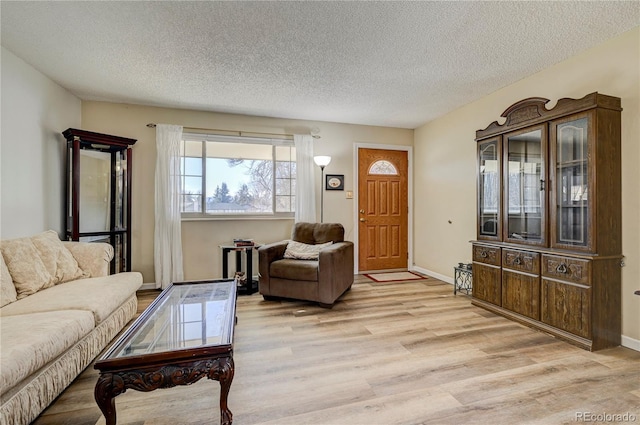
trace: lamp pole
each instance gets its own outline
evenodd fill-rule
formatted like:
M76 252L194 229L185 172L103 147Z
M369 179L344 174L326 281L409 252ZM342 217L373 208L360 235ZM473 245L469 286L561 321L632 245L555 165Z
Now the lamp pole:
M324 184L324 171L325 165L320 165L321 171L321 182L320 187L321 185L321 223L323 223L323 211L324 207L323 204Z
M321 190L321 223L323 223L323 213L324 205L323 207L324 199L323 201L324 195L324 169L331 161L331 156L314 156L314 161L321 169L321 182L320 186Z

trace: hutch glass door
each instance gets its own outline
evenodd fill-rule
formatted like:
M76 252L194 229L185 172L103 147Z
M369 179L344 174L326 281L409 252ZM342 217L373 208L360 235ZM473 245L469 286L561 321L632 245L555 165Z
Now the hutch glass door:
M588 117L583 117L568 121L557 123L555 127L554 153L555 171L555 218L556 228L554 234L553 245L577 248L588 246L590 236L588 230L589 206L588 149Z
M500 194L501 190L500 175L500 149L499 139L494 139L478 144L479 171L478 180L478 210L479 214L478 227L478 236L482 239L498 239L500 234Z
M505 186L505 230L504 241L541 245L545 244L545 173L544 169L546 146L546 133L544 125L515 132L505 136L504 182Z

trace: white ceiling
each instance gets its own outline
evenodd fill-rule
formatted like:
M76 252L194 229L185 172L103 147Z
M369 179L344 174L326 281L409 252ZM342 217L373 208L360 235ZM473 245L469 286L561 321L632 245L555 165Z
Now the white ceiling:
M289 2L208 2L170 1L108 2L104 1L38 2L1 0L1 44L81 99L140 104L275 117L410 128L415 127L640 25L640 1L600 1L418 2L337 2L315 1Z

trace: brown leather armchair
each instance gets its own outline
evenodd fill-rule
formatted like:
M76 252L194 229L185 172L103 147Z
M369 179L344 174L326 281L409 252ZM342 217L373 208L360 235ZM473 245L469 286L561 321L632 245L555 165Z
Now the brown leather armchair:
M283 241L261 246L258 250L259 260L259 291L267 300L279 297L288 298L318 302L321 307L331 308L336 300L351 287L354 280L354 246L352 242L344 240L344 227L337 223L296 223L292 231L292 240L306 244L319 244L331 241L334 243L320 251L318 260L310 260L283 258L289 241Z

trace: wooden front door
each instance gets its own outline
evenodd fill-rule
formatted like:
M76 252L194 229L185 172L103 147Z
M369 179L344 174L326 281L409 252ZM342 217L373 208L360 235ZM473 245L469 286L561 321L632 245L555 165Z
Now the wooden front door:
M358 259L359 271L408 268L408 151L358 148L358 240L359 244Z

